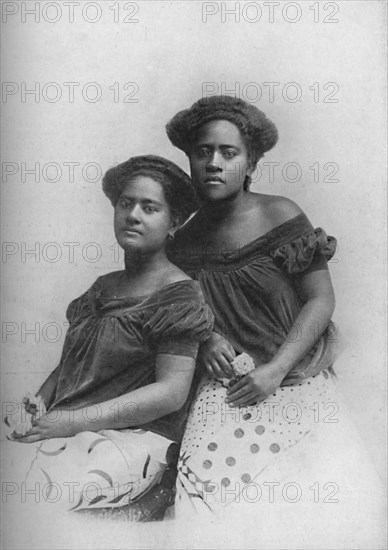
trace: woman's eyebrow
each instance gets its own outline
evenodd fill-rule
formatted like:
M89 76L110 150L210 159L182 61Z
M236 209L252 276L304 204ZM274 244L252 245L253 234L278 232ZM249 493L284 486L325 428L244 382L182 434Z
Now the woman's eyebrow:
M239 146L230 144L222 144L218 146L221 148L232 148L239 151L242 149ZM197 147L207 147L211 148L214 147L214 144L210 143L203 142L199 142L194 146Z
M150 203L160 206L163 204L158 201L157 200L146 197L139 197L124 193L122 194L121 194L119 198L121 199L122 198L132 200L137 200L143 203L151 204Z
M219 148L231 148L239 151L241 150L239 146L235 145L232 145L224 144L219 146L221 147Z
M141 202L149 204L153 204L158 206L162 206L162 203L154 199L146 198L140 198Z
M204 142L197 142L196 144L195 142L195 147L211 147L214 145Z

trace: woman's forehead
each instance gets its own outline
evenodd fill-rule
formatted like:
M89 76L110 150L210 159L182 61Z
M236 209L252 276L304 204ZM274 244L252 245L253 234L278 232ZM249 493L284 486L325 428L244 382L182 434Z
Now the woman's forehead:
M165 201L163 186L158 181L150 176L138 174L133 176L126 181L121 193L121 196L133 196L145 198L151 198L160 201Z
M196 143L209 140L212 141L222 142L222 144L239 145L239 146L244 145L244 140L238 127L233 123L227 120L222 119L220 120L211 120L200 127L196 135L195 140Z

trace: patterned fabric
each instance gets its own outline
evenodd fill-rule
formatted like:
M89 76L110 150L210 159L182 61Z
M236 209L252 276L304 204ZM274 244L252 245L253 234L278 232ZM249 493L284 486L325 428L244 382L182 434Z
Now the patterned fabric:
M324 370L318 375L298 385L280 388L259 405L240 408L232 408L225 403L226 389L221 383L206 376L202 380L190 412L181 448L178 466L176 509L177 517L190 515L190 510L206 515L219 514L227 507L239 503L250 484L262 482L263 477L279 456L286 455L288 451L302 443L308 446L308 435L317 428L317 419L322 422L322 413L326 421L338 422L336 415L338 408L331 374Z
M134 298L113 298L121 272L114 272L97 279L89 290L70 304L67 313L69 324L60 363L40 389L48 410L60 409L62 414L71 414L72 410L94 405L114 398L155 382L155 360L159 353L196 357L199 343L207 338L212 330L213 314L205 303L199 284L191 279L169 284L150 294ZM118 509L129 519L139 521L161 519L173 499L177 457L173 456L181 439L189 405L189 399L181 409L143 425L139 429L105 430L98 432L84 431L71 438L55 438L34 444L36 451L35 459L27 465L22 475L28 471L28 481L44 488L50 503L59 491L58 503L73 511L102 511ZM11 473L9 479L20 479Z
M56 438L36 443L36 456L32 463L27 476L26 486L31 487L38 483L47 502L59 505L70 511L84 511L123 508L128 519L139 521L149 520L154 513L164 511L167 505L171 503L171 490L173 483L165 483L169 480L163 475L169 470L170 477L178 450L177 444L155 433L139 429L125 429L121 430L105 430L98 432L82 432L71 438Z

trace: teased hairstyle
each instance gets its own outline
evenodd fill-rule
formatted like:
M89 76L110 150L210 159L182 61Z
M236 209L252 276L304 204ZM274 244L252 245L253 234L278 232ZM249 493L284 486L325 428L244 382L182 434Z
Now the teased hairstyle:
M276 144L278 137L276 126L267 118L265 114L254 106L238 98L230 96L210 96L199 100L190 107L177 113L166 126L167 135L174 145L189 155L193 141L199 129L208 122L214 120L226 120L236 125L239 129L246 144L251 161L256 165L260 158Z
M142 156L132 157L126 161L108 170L103 178L102 185L105 194L110 200L113 206L115 206L126 184L133 178L137 176L146 176L151 178L160 183L163 189L166 200L170 207L172 215L181 218L182 223L198 208L195 197L195 193L190 179L188 175L174 163L161 157L153 155L144 155Z

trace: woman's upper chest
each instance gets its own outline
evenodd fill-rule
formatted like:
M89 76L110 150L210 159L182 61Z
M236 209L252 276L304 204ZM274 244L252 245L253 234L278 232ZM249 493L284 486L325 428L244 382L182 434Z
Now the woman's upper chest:
M249 215L235 218L231 220L224 220L217 224L202 223L199 219L195 226L190 227L180 235L171 246L169 252L170 260L186 271L193 269L231 269L241 267L259 259L273 267L271 256L271 250L273 223L266 217L261 218L256 214L249 213Z
M187 236L190 241L194 244L205 246L213 246L215 247L223 245L233 249L237 246L243 247L265 235L273 229L277 224L270 215L258 208L249 208L236 215L226 215L220 219L208 220L198 217L193 228Z

